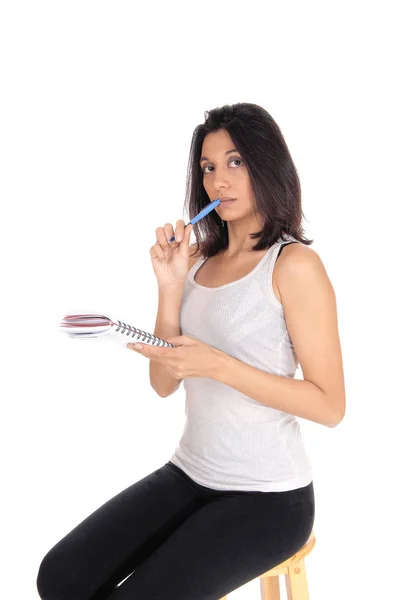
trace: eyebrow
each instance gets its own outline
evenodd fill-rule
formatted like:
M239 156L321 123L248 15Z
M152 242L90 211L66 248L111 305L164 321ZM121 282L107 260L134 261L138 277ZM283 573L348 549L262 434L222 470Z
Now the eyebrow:
M229 154L233 152L237 152L239 151L235 148L230 150L229 150L225 152L225 155ZM201 157L199 162L202 162L204 160L210 160L207 157L203 156Z

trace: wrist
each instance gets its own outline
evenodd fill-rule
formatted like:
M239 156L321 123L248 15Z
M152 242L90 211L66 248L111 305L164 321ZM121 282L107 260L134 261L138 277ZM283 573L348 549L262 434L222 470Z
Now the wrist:
M164 286L158 285L158 292L159 296L173 296L177 295L182 294L184 290L185 282L181 282L183 283Z

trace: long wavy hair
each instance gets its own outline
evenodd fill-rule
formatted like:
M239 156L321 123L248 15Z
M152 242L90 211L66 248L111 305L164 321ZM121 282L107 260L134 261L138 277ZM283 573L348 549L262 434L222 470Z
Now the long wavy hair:
M251 251L258 251L268 248L279 239L287 240L290 236L306 245L310 245L315 241L306 239L303 234L302 220L304 216L301 203L301 188L298 174L283 136L276 122L264 108L252 103L239 103L231 105L225 105L205 112L205 122L194 129L191 142L188 164L184 210L189 216L189 221L200 212L210 201L203 185L203 173L199 162L204 138L209 133L224 129L229 135L246 164L255 197L254 211L265 219L262 229L249 234L252 239L259 239ZM200 252L205 258L216 255L228 247L228 228L214 209L203 219L192 226L197 243L196 253Z

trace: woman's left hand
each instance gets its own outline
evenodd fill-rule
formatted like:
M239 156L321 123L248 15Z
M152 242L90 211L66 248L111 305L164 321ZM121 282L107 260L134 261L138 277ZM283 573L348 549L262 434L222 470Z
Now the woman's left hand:
M141 344L141 349L137 348L137 344L131 343L127 344L127 347L161 364L171 375L177 379L191 378L214 378L215 373L221 357L224 353L209 345L187 336L176 336L166 340L176 346L175 348L155 346L145 344Z

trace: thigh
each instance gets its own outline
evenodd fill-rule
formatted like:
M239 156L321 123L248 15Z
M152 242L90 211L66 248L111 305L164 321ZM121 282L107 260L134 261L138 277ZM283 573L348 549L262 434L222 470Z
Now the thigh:
M249 582L294 554L307 540L312 530L314 519L314 500L312 482L308 487L286 492L256 493L231 493L221 494L211 499L182 523L174 533L146 559L130 577L108 596L106 600L131 600L135 598L146 600L216 600Z
M37 587L41 598L45 600L88 600L101 599L112 590L160 545L201 505L201 501L195 494L195 489L186 477L178 476L175 468L166 464L132 485L108 501L79 524L54 546L42 560L37 579Z

